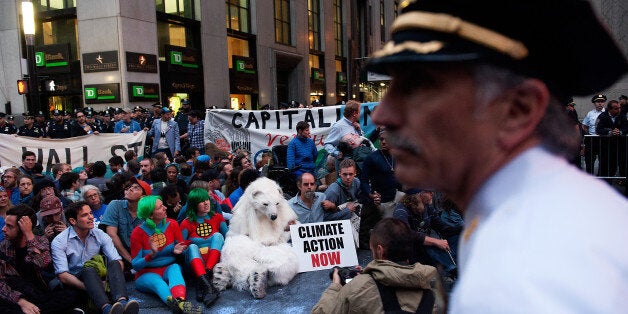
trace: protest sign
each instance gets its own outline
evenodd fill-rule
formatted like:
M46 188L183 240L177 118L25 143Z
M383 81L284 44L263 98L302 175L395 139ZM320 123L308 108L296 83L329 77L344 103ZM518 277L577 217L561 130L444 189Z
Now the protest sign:
M263 150L269 149L276 145L287 145L296 135L296 124L300 121L307 121L310 125L311 136L320 151L323 147L325 139L332 124L343 117L344 106L328 106L322 107L281 110L238 110L214 109L206 111L204 136L206 142L214 143L220 148L226 151L234 151L239 148L244 148L254 155ZM360 125L365 135L373 131L375 126L369 116L378 103L363 103L361 109Z
M23 152L27 151L31 151L35 153L37 157L37 162L42 163L45 172L49 172L52 166L57 163L69 163L73 168L82 166L86 163L98 161L103 161L107 162L113 156L119 156L124 157L124 153L128 150L133 150L139 155L143 155L146 132L142 131L135 135L131 134L94 134L63 139L34 138L30 137L0 134L0 161L2 166L21 166L21 157Z
M358 265L357 255L353 237L352 228L349 220L340 220L319 223L299 224L290 226L292 246L299 259L299 272L315 271L331 268L335 266L353 266Z

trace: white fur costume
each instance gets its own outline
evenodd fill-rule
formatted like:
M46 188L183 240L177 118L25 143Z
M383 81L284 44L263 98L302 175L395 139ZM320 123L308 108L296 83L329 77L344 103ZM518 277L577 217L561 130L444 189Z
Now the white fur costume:
M261 177L250 184L234 208L229 228L221 254L221 259L214 269L214 285L220 290L224 290L230 285L240 290L248 289L257 298L263 298L266 293L266 286L285 285L298 273L298 259L291 247L287 242L290 238L289 223L296 221L297 217L283 196L281 189L276 182L265 177Z

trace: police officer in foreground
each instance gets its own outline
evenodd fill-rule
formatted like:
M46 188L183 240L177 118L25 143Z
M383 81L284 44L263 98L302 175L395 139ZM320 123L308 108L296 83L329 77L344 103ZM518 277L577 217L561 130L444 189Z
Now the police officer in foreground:
M34 126L38 128L44 137L47 132L47 125L46 118L43 112L44 111L38 111L35 115L35 117Z
M32 137L39 138L43 137L43 133L42 132L39 128L34 125L35 119L34 121L34 116L28 112L25 112L22 114L24 118L24 125L20 127L19 128L18 130L17 135L22 136Z
M64 116L61 110L56 109L51 112L52 120L48 122L47 131L47 137L54 139L71 138L71 126L69 122L64 120Z
M376 125L385 127L391 153L395 159L395 175L403 185L444 191L464 212L465 228L460 238L458 259L459 275L448 308L450 313L613 313L628 308L628 227L628 201L611 186L571 165L564 159L579 149L579 134L565 131L571 127L562 105L572 96L586 96L608 88L628 72L626 57L598 18L590 3L584 0L474 0L417 0L405 7L391 26L391 40L368 61L367 70L391 76L391 84L371 118ZM457 114L451 115L453 105Z

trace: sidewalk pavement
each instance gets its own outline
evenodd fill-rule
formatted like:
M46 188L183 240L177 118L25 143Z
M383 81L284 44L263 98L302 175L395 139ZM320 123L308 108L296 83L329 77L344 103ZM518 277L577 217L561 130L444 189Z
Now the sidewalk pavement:
M276 286L268 288L266 297L260 300L254 299L249 291L238 291L230 288L221 293L217 301L209 308L203 307L203 313L233 314L238 313L271 313L275 314L284 313L309 313L331 281L329 277L329 270L322 270L313 272L300 273L286 286ZM134 282L127 282L127 287L130 298L137 300L140 304L140 313L154 313L159 314L171 313L164 303L155 295L142 293L136 290ZM372 260L371 252L367 250L357 250L359 264L364 267ZM196 304L195 282L187 281L187 299Z

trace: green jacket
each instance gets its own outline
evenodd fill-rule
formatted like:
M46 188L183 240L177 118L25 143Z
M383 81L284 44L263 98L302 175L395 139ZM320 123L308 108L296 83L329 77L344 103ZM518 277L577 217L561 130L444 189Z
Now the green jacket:
M418 263L411 265L400 265L387 260L373 260L366 267L363 272L344 286L332 282L324 292L320 300L312 309L312 313L383 313L383 306L377 286L373 278L384 285L397 288L396 295L402 310L412 312L416 311L423 294L422 289L431 288L434 292L436 300L433 313L443 312L442 288L436 268Z

